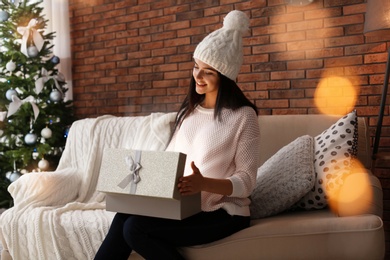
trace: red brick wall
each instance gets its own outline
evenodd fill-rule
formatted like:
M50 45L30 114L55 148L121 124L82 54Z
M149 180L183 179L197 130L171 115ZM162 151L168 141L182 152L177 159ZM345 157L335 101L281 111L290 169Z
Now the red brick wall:
M313 100L317 85L324 77L339 76L349 80L358 93L355 107L359 116L368 117L372 136L374 135L387 55L386 51L390 44L390 30L379 37L370 37L362 33L366 5L364 0L314 0L313 4L302 7L286 6L283 0L257 0L253 1L223 0L194 1L184 0L171 1L139 0L70 0L71 32L72 41L74 101L77 117L82 118L110 114L121 116L128 115L144 115L153 112L176 111L186 93L192 66L192 53L197 43L210 32L221 27L223 18L230 10L238 9L246 12L251 19L251 29L244 41L245 58L238 82L248 97L256 103L261 114L304 114L319 113ZM390 221L389 184L387 177L389 169L377 171L385 190L385 222ZM389 109L387 105L382 133L381 146L390 150L390 122Z

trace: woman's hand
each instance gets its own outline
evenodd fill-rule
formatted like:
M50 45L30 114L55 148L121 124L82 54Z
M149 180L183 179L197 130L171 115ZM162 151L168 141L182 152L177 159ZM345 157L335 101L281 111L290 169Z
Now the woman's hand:
M190 175L184 177L180 177L178 187L181 194L182 195L192 195L201 192L203 187L204 178L203 176L198 169L193 161L191 163L191 167L193 171L194 172Z
M198 193L202 191L224 195L228 195L232 194L233 189L232 182L228 179L216 179L204 177L196 166L192 160L191 167L194 172L190 175L180 178L179 181L178 188L182 196L183 195L192 195Z

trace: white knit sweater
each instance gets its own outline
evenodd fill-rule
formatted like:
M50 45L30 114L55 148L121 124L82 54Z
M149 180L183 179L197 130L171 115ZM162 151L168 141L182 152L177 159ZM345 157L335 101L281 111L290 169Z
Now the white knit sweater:
M249 206L250 202L249 197L255 186L258 163L258 153L259 127L256 113L251 107L243 107L237 110L225 109L222 110L222 120L214 119L214 109L208 109L198 106L192 114L184 120L181 126L176 132L167 148L168 151L172 151L181 152L187 154L186 166L184 176L193 173L190 164L193 160L203 176L212 178L225 179L229 179L232 183L233 187L233 191L231 195L227 196L206 192L202 192L202 211L213 211L223 207L230 215L250 216Z

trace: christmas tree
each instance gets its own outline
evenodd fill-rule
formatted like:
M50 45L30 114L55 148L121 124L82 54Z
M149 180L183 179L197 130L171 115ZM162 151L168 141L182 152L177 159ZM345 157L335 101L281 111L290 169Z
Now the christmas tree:
M63 99L67 90L65 79L56 67L61 60L51 52L53 47L50 41L54 38L54 32L44 33L48 21L44 19L43 8L39 6L43 1L35 1L31 3L27 0L22 0L17 3L11 1L1 0L0 9L0 208L6 208L12 206L12 200L7 190L8 185L24 174L35 171L43 171L54 170L57 166L66 142L67 131L74 120L72 106L72 101Z

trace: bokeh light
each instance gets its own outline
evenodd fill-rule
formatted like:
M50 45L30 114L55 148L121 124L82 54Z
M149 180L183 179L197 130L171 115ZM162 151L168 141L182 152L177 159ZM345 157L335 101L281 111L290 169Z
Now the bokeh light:
M343 184L337 189L332 190L327 193L329 200L329 205L332 211L342 216L346 216L362 214L366 212L370 207L372 203L373 195L373 191L371 187L371 184L367 170L358 160L355 160L350 174L345 178Z
M341 77L326 77L321 80L318 85L314 94L314 99L316 107L320 110L321 113L329 115L341 115L346 114L353 110L355 106L357 98L357 92L355 88L349 80L345 78Z

